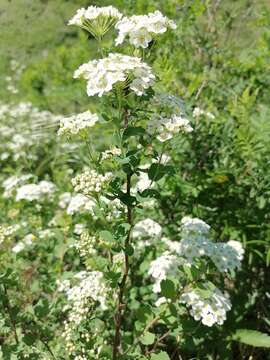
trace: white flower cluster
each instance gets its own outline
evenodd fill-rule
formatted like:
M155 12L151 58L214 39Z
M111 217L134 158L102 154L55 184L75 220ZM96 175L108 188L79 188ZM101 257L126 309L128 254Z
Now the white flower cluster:
M85 257L89 256L97 254L96 253L96 251L95 246L97 242L97 238L95 236L91 236L87 231L83 231L80 236L80 238L76 240L74 244L74 248L78 251L81 257Z
M186 133L192 132L194 130L190 124L189 120L185 118L182 115L174 114L170 117L154 116L149 124L148 129L151 134L157 134L157 138L160 142L164 142L171 139L176 135L181 132Z
M20 225L0 225L0 244L7 238L8 238L16 233L20 227Z
M145 172L140 172L139 176L138 177L137 182L135 185L132 189L132 192L135 196L137 192L142 192L147 189L149 189L154 186L154 182L150 179L149 178L147 173Z
M215 243L213 247L212 251L209 255L217 268L221 272L225 272L236 269L241 267L241 262L244 256L244 250L241 243L237 241L231 240L226 243Z
M126 209L123 205L120 200L116 198L117 199L110 200L107 198L101 195L99 203L100 205L100 212L101 210L104 214L104 216L108 222L111 222L118 218L122 215L122 213L126 211Z
M70 310L69 315L69 322L72 322L78 325L85 319L93 302L99 302L100 307L103 311L107 308L106 303L107 288L104 281L102 272L94 271L89 272L83 271L74 276L80 281L75 285L66 290L66 294L68 303L66 310Z
M13 246L12 250L14 253L18 253L24 250L27 246L32 245L34 239L35 241L36 237L36 236L32 234L28 234L20 241Z
M58 135L64 135L68 136L80 134L92 127L93 127L98 120L98 118L97 114L94 114L89 111L88 111L68 117L60 119L60 127L58 131Z
M61 194L60 193L58 205L61 209L66 209L68 206L71 200L72 196L73 195L69 192L65 192Z
M73 196L72 196L67 207L66 211L68 215L73 215L77 213L90 213L93 218L95 218L95 215L93 210L96 205L95 201L87 196L86 196L82 194L77 194Z
M37 201L42 201L46 199L51 199L52 196L56 190L56 186L51 182L47 181L43 180L45 181L42 181L37 184L27 184L22 186L17 189L16 200L17 201L23 200L32 201L36 200Z
M102 273L97 271L87 272L89 271L82 271L75 275L76 284L73 287L70 280L57 281L58 291L66 293L68 303L64 310L68 310L68 318L64 323L64 331L62 335L65 340L67 349L69 353L73 353L75 349L73 338L74 333L78 335L78 328L83 321L87 319L89 313L94 305L99 301L99 309L104 310L107 308L106 303L106 299L108 290L105 283ZM79 359L86 359L86 357L76 357Z
M178 273L178 268L181 263L180 259L175 255L173 255L168 252L163 252L165 253L150 263L150 267L148 271L148 275L151 276L154 280L153 290L156 294L157 293L161 291L161 287L160 285L162 281L163 280L164 280L169 276L174 276Z
M112 178L112 173L106 173L102 175L98 173L94 170L87 170L83 173L78 175L74 178L72 180L72 184L74 187L75 192L81 193L84 195L97 194L101 192L108 184Z
M116 45L122 44L126 37L128 37L130 44L131 44L138 48L138 47L147 48L152 40L156 38L157 35L164 33L169 29L176 29L176 25L174 21L170 20L159 11L155 11L155 12L144 15L125 17L119 21L117 23L115 27L120 32L116 40Z
M17 188L27 182L29 179L33 177L32 173L19 176L15 175L8 178L4 181L3 180L2 186L4 189L3 197L5 198L9 198L13 196Z
M117 148L119 147L114 147L109 150L105 150L105 151L101 153L101 161L104 161L110 159L115 156L120 156L121 154L121 149Z
M0 104L0 116L1 120L0 129L0 160L6 160L11 157L15 162L27 156L27 160L31 159L35 160L39 158L34 151L29 151L29 148L37 148L50 142L52 138L50 135L54 134L57 125L63 116L59 115L55 115L48 111L41 111L30 103L25 103L24 102L14 105Z
M112 90L115 84L122 83L125 87L127 86L139 96L143 95L146 89L152 86L155 78L150 67L146 63L142 62L140 58L136 57L132 57L116 53L110 53L108 57L102 59L90 61L80 66L74 73L74 78L84 78L87 82L87 92L88 96L93 96L97 94L100 98L103 94Z
M244 250L241 243L233 240L226 243L220 242L215 243L210 240L209 237L210 226L203 221L196 218L184 217L182 220L182 239L178 245L176 252L190 261L191 263L193 258L205 256L209 257L214 263L217 268L220 272L228 272L240 267L244 254Z
M149 218L147 218L136 223L132 231L132 236L135 240L137 238L152 237L160 237L162 230L161 226L156 222L153 220Z
M120 19L121 19L122 15L116 8L112 6L100 7L93 6L89 6L87 9L83 8L77 10L77 12L74 17L70 20L69 19L68 25L75 25L81 27L83 27L83 23L88 20L89 21L98 20L98 19L104 23L107 17L111 22L112 24L115 20L115 22ZM92 26L93 26L93 30L95 30L95 26L99 26L99 23L94 22ZM109 25L108 23L107 26Z
M224 294L218 289L216 287L212 288L206 283L204 285L205 291L209 290L210 295L204 297L204 293L200 288L192 289L192 288L184 291L180 298L181 302L186 304L190 309L190 313L196 321L201 320L203 324L210 327L217 323L219 325L223 324L226 319L226 312L231 309L231 304L228 296Z

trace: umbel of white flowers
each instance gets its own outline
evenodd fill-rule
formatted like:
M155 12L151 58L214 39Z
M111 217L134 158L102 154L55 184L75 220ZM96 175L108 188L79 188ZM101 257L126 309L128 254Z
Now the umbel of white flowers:
M128 87L139 96L143 95L146 89L147 89L153 85L155 77L152 72L151 68L138 57L133 57L116 53L110 53L108 57L102 59L89 61L89 62L82 65L75 71L74 78L84 78L87 82L87 92L88 96L98 95L100 98L103 94L112 90L114 85L118 84L124 88Z

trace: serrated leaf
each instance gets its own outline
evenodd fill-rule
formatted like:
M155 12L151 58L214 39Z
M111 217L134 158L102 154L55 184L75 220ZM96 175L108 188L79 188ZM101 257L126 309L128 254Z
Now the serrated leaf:
M243 329L239 329L232 335L232 339L235 341L256 347L265 347L270 348L270 337L268 334L260 332L255 330Z
M155 339L155 334L148 332L147 332L141 337L140 342L144 345L150 345L154 343Z

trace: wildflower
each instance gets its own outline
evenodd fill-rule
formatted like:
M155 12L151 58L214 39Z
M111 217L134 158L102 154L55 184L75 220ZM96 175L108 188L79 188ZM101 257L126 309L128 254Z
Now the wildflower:
M118 147L114 147L109 150L107 150L101 153L101 161L103 161L113 158L115 156L120 156L121 154L121 149L118 148Z
M171 20L170 20L159 11L155 11L155 12L144 15L125 17L119 21L117 23L115 27L120 32L116 40L116 45L122 44L126 37L129 41L129 42L137 48L140 47L147 48L152 40L156 38L157 35L164 33L169 29L176 29L176 24Z
M91 216L95 217L94 210L93 210L96 205L95 201L86 196L82 194L77 194L73 196L72 196L66 211L68 215L74 215L75 213L79 213L90 212Z
M98 120L98 118L97 114L93 114L89 111L87 111L82 113L65 118L60 119L60 127L58 131L58 135L65 135L69 136L73 135L82 134L90 128L93 127Z
M84 8L78 9L75 15L68 23L68 25L75 25L80 27L91 33L95 37L99 39L105 35L110 29L112 27L116 24L116 22L122 18L122 14L113 6L99 7L94 6L90 6L86 9Z
M109 182L112 178L112 173L107 173L104 175L99 174L94 170L87 170L81 174L72 179L72 184L74 187L75 192L78 192L83 194L84 195L88 195L100 193L107 186Z
M108 57L98 60L94 60L80 66L74 73L74 78L84 78L87 82L87 92L88 96L93 96L97 94L100 98L103 94L112 90L114 85L118 84L131 89L139 96L143 95L146 89L152 86L155 78L150 67L146 64L142 62L140 58L136 57L132 57L116 53L110 53Z
M43 201L44 199L48 199L53 195L56 190L56 186L51 182L47 181L43 180L45 181L42 181L37 184L27 184L22 186L17 189L16 201L24 200L31 201Z
M162 280L164 280L169 276L174 276L177 274L180 263L181 263L179 259L176 255L172 255L167 252L165 252L165 253L150 263L150 267L148 273L154 280L153 292L157 293L161 291L161 284Z
M149 218L148 218L138 222L134 227L132 231L132 234L133 238L152 237L160 237L162 230L161 226L156 222Z
M203 284L204 289L198 288L193 289L193 288L184 291L180 298L180 302L185 303L190 309L190 313L196 321L201 320L204 325L211 327L216 323L220 325L226 320L226 312L231 309L231 304L229 299L227 295L223 294L220 290L215 287L210 287L207 283ZM205 293L208 289L209 295L205 297Z

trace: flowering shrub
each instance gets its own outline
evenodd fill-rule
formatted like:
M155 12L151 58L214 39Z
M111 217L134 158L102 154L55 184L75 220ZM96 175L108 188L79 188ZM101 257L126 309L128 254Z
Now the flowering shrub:
M162 237L164 228L150 218L143 219L141 210L149 200L158 196L155 184L169 176L173 176L173 167L162 162L165 148L169 152L172 138L191 132L193 128L186 116L184 106L173 97L155 93L154 85L156 78L151 67L136 56L132 47L128 49L130 55L111 52L102 46L102 38L113 26L120 31L115 44L121 45L126 37L134 48L146 48L169 28L174 29L176 24L158 12L143 16L124 17L116 23L115 19L121 17L116 9L109 7L99 8L90 7L86 9L80 9L69 24L78 25L96 37L101 47L100 54L110 54L82 65L74 72L74 77L87 80L87 95L103 97L102 112L98 115L87 112L62 120L58 134L80 135L82 141L89 144L90 168L72 178L74 191L92 200L95 225L91 232L83 229L74 246L85 265L85 270L74 277L81 279L78 285L70 288L68 280L58 280L60 288L66 295L68 304L68 319L65 325L64 337L68 354L76 359L103 358L113 359L136 358L169 358L167 354L159 350L162 342L152 328L160 323L167 323L164 333L169 337L179 316L189 311L192 316L206 326L222 325L226 318L226 312L232 307L228 296L215 287L212 281L221 282L216 274L211 274L212 261L220 271L226 272L240 266L244 250L239 242L215 243L209 240L210 226L200 219L184 218L174 241ZM149 276L154 279L153 295L140 298L148 314L139 326L127 325L125 318L133 317L134 310L130 306L130 296L134 285L132 280L140 263L139 255L147 248L156 249L158 257L151 261L143 281L149 282ZM114 128L113 147L99 154L93 145L90 128L102 118ZM117 201L119 214L108 217L109 205ZM92 327L98 317L102 323L103 335L97 333ZM177 315L171 326L166 322L172 307ZM145 177L143 187L141 175ZM81 333L81 341L76 340ZM100 24L106 24L106 29ZM104 340L99 342L101 336Z
M242 265L246 243L228 239L241 239L239 232L229 233L226 223L215 219L216 209L211 205L218 191L210 186L205 195L205 203L201 203L198 194L204 191L205 183L184 187L208 163L205 157L217 155L213 150L201 154L209 142L204 142L203 131L219 138L215 148L222 147L222 134L216 135L212 128L219 120L218 110L204 110L196 104L199 93L194 97L194 104L186 104L178 96L167 94L164 85L169 79L163 57L174 46L179 45L179 38L175 37L176 24L158 11L143 15L127 17L112 6L80 8L69 23L87 31L93 50L93 59L77 59L69 75L75 106L79 88L89 103L81 112L55 116L51 112L39 110L30 103L22 103L17 106L1 104L2 119L0 137L1 192L0 255L3 271L1 275L0 358L59 359L138 359L160 360L196 357L230 359L229 344L244 334L232 335L232 331L244 317L236 297L242 290L237 272ZM251 310L255 298L262 296L251 284L248 303L244 306ZM172 78L169 86L177 95L181 92ZM267 345L268 339L256 333L262 343ZM245 267L239 276L248 275ZM87 46L84 56L89 56ZM222 185L225 178L218 178ZM73 70L75 79L71 81Z

